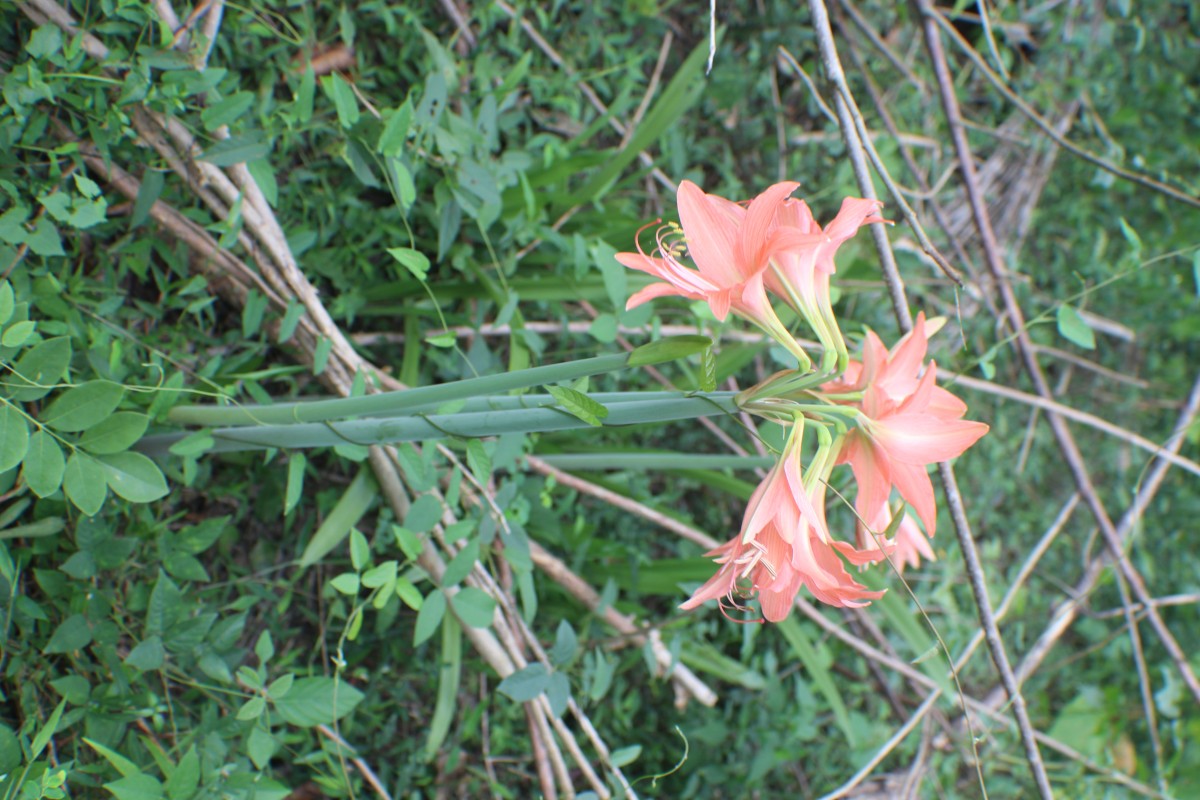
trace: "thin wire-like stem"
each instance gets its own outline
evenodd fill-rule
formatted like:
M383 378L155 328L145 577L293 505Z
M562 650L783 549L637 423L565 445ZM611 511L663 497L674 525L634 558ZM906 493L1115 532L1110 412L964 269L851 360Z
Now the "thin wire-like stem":
M1000 293L1013 330L1013 339L1026 371L1040 396L1049 397L1051 393L1026 329L1024 316L1008 279L1005 265L976 176L974 162L961 120L961 115L949 67L942 46L937 13L927 0L917 0L923 19L924 39L933 64L967 196L989 270ZM1092 513L1117 564L1120 577L1128 582L1135 597L1146 606L1147 617L1195 700L1200 703L1200 683L1182 648L1151 601L1146 585L1123 551L1123 544L1093 484L1085 462L1065 421L1056 414L1048 413L1047 419L1074 481Z
M1030 770L1044 800L1049 800L1053 794L1028 712L995 619L980 558L974 542L952 468L944 463L939 465L939 473L971 586L978 614L992 658L1010 699ZM874 193L864 147L858 134L850 104L852 99L838 55L827 9L823 0L810 0L815 32L827 73L838 89L835 102L848 150L864 197L874 198ZM889 243L880 225L872 226L897 318L904 332L911 330L912 320L903 285ZM981 788L986 794L982 773L978 772Z

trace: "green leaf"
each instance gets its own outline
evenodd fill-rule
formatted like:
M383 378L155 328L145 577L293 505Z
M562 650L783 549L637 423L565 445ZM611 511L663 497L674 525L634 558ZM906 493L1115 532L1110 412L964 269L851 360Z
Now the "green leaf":
M259 661L260 665L265 665L271 661L275 654L275 649L270 631L264 630L257 639L254 648L255 654Z
M102 193L100 186L81 172L75 172L72 176L79 192L86 198L90 200L98 198Z
M420 555L422 548L420 537L416 533L411 530L398 525L392 524L392 530L398 545L408 560L414 560Z
M330 582L334 589L343 594L350 596L356 596L360 587L360 579L358 574L354 572L346 572L338 575L331 579Z
M104 784L105 788L111 792L117 800L162 800L164 789L159 780L149 775L139 773L121 778L116 781Z
M785 619L777 623L776 627L785 638L804 667L804 671L828 702L833 712L835 721L851 747L856 747L856 739L849 715L838 686L827 666L827 660L821 658L815 645L800 623L794 617Z
M247 294L243 308L242 323L242 329L243 337L249 339L256 335L261 327L264 315L269 305L269 299L252 287Z
M36 735L30 747L29 762L36 761L49 743L56 731L67 701L64 699L59 703Z
M707 337L699 335L686 335L662 339L639 347L629 353L628 366L633 367L657 364L688 357L703 352L712 346L712 340Z
M467 441L466 450L468 466L476 480L485 486L492 475L492 462L483 442L477 439Z
M39 399L48 394L63 377L70 362L72 351L69 337L63 336L43 340L27 350L13 367L13 374L9 376L11 396L14 401L27 402Z
M612 766L618 768L626 766L634 761L640 756L642 749L640 745L632 745L627 747L622 748L612 751L609 759Z
M398 577L396 584L395 591L398 597L412 610L418 611L422 608L424 599L413 583L404 577Z
M298 121L306 124L312 117L315 89L315 76L311 63L307 63L294 99Z
M61 238L57 228L49 218L43 217L36 223L34 232L27 235L26 242L31 250L36 254L45 257L66 255L62 247Z
M255 101L255 96L252 92L240 91L232 94L209 106L201 112L201 119L206 131L212 132L237 120L250 110Z
M412 108L410 103L406 101L400 108L389 114L376 146L376 151L385 156L395 156L402 153L412 119Z
M352 566L356 571L360 571L370 564L370 546L365 536L357 529L350 530L350 542L349 549Z
M48 654L65 653L81 649L92 642L92 631L85 618L82 614L75 614L65 619L55 630L42 652Z
M98 380L85 383L67 390L55 399L40 417L41 422L61 432L80 432L98 424L114 412L124 395L125 387L110 381Z
M278 747L278 742L269 732L260 727L255 727L248 736L246 745L247 753L254 764L259 770L265 770Z
M67 460L63 481L63 489L68 499L86 516L94 516L102 507L107 495L107 488L105 472L103 468L95 459L80 451L75 451Z
M123 755L94 740L84 736L82 740L106 760L117 772L126 777L140 774L140 770L135 763Z
M527 702L536 698L548 687L550 676L545 666L540 663L532 663L504 678L496 688L499 692L518 702Z
M179 761L174 771L170 774L165 787L167 795L171 800L189 800L195 793L199 785L201 775L200 766L200 761L196 748L192 745Z
M586 395L571 388L551 385L546 387L547 390L566 411L577 418L593 426L600 426L609 413L607 408Z
M260 132L257 131L219 141L205 151L198 158L219 167L227 167L253 161L267 157L270 151L270 145L264 141Z
M452 332L444 332L442 333L434 334L426 337L425 341L434 346L439 348L446 349L453 347L456 341L456 335Z
M130 228L136 228L147 220L154 205L160 197L165 183L165 177L163 171L148 168L143 171L141 184L139 187L130 219Z
M8 774L20 767L23 759L20 743L11 728L0 722L0 774Z
M710 347L703 351L702 358L700 384L700 390L706 392L710 392L715 390L717 382L717 360L714 348Z
M37 27L31 35L29 40L25 46L26 51L35 58L45 58L56 54L62 46L62 36L59 27L51 22Z
M243 721L255 720L261 716L266 710L266 697L256 695L244 703L239 709L236 715L237 719Z
M27 452L30 437L28 423L24 415L11 405L5 403L0 406L0 472L4 472L21 463Z
M247 168L254 181L258 186L268 204L272 207L278 207L278 184L273 167L268 159L260 159L248 163Z
M27 320L14 323L5 330L0 338L0 345L7 347L19 347L26 342L34 332L36 325L36 321Z
M424 533L430 531L438 522L442 518L443 508L441 501L436 497L430 494L422 494L410 507L404 519L404 528L415 533Z
M167 450L174 455L185 457L197 457L209 451L216 443L210 432L201 430L190 434L171 445Z
M143 454L134 452L124 452L100 457L108 485L118 496L135 503L146 503L159 499L169 492L164 476L156 464Z
M623 170L665 133L670 130L689 108L699 99L706 85L703 70L710 43L705 39L695 47L664 89L632 134L626 137L624 146L605 161L604 165L585 181L566 202L567 206L591 203L600 199L609 185L618 178Z
M26 242L29 235L24 225L29 216L29 209L23 206L17 205L0 214L0 240L13 245L18 245ZM9 317L5 316L0 324L7 322ZM11 315L11 307L8 314Z
M165 659L165 651L160 637L156 635L151 635L136 645L125 658L123 663L141 671L150 671L159 669L163 666Z
M0 282L0 326L6 324L12 317L15 306L15 301L14 292L11 285L6 279Z
M311 566L319 561L346 538L355 525L369 509L377 496L377 488L369 470L362 468L330 513L322 523L305 549L300 560L301 568Z
M209 517L197 524L186 527L177 534L173 543L173 548L179 551L194 555L201 553L211 547L229 527L230 516Z
M292 453L289 458L284 506L283 512L285 516L290 513L300 501L303 491L305 472L307 461L303 453Z
M1058 309L1056 314L1058 331L1062 336L1078 346L1087 349L1095 349L1095 338L1093 330L1083 319L1075 308L1067 304L1061 304Z
M143 436L149 423L149 416L135 412L117 412L87 430L80 439L79 445L90 452L103 455L126 451Z
M305 306L291 299L285 312L284 317L280 324L277 341L282 344L290 340L300 320L305 315Z
M438 690L433 714L429 726L429 732L425 745L425 759L430 762L437 757L458 708L458 694L461 677L462 655L462 635L460 627L453 618L446 618L442 628L442 649L440 662Z
M484 591L475 587L466 587L451 597L450 602L457 616L467 625L474 628L486 628L491 625L496 605L496 601Z
M611 314L601 314L595 318L589 327L588 332L592 336L598 341L605 344L610 344L616 341L618 330L618 325L616 317Z
M53 436L44 430L39 430L30 437L22 473L29 488L39 497L46 497L57 491L62 483L65 467L65 459L61 448Z
M349 85L338 74L334 74L322 77L320 82L323 90L334 103L341 128L348 129L352 127L359 121L360 114L357 99Z
M403 247L387 248L388 253L418 280L424 282L427 278L430 265L430 261L428 257L419 251L411 248Z
M446 611L447 606L445 594L441 590L435 589L425 597L418 614L415 626L413 646L419 646L431 637L441 623Z
M367 570L362 574L362 585L370 589L384 588L389 592L397 579L398 571L397 561L389 560Z
M291 673L287 673L272 681L267 690L269 698L273 700L278 700L287 695L295 682L295 675Z
M578 644L578 638L571 624L564 619L560 621L556 631L555 643L549 650L547 654L552 663L556 666L561 666L569 662L575 655Z
M330 724L345 717L362 701L363 695L359 690L344 681L328 677L298 678L284 697L274 703L276 710L285 721L301 727L313 727L320 724Z

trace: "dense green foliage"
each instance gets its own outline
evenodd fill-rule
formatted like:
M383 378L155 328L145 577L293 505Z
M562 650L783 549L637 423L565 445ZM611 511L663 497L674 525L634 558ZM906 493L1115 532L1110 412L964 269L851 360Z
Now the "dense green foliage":
M229 4L207 55L204 16L178 49L155 4L120 0L70 4L105 55L31 6L0 0L0 544L0 797L282 798L311 783L328 797L372 796L359 756L394 797L532 797L541 789L523 702L545 691L556 714L574 697L641 795L668 797L819 797L855 773L919 705L927 688L864 656L798 613L781 626L735 625L711 608L685 615L675 608L713 569L699 548L645 519L523 465L526 453L729 452L713 433L692 422L399 446L399 468L414 500L404 514L385 500L363 446L221 454L199 427L154 461L135 448L143 434L176 431L171 409L218 399L256 405L332 394L333 340L307 333L303 301L264 281L246 291L228 264L165 226L157 201L251 267L264 251L248 234L249 199L206 203L216 189L195 166L246 167L275 213L301 271L365 360L406 385L421 386L613 353L677 324L722 333L703 305L667 300L625 312L625 299L646 280L614 262L648 219L675 217L674 200L655 172L741 198L787 176L825 221L857 187L837 126L778 54L785 47L831 102L807 11L789 3L722 3L713 72L706 76L708 20L695 5L528 3L521 18L562 56L558 65L499 4L471 4L471 45L438 3ZM1200 359L1200 211L1055 149L947 40L975 152L995 168L988 189L1016 291L1060 401L1162 443L1171 435ZM1188 3L1029 4L993 3L995 46L1016 92L1056 124L1069 107L1068 138L1090 152L1198 195L1200 19ZM916 21L902 4L854 6L912 78L897 70L838 6L838 42L871 131L886 131L873 92L913 149L918 178L885 132L875 143L940 248L968 276L959 290L921 252L892 202L890 232L913 307L951 320L934 345L939 366L1028 392L955 179L938 183L954 157ZM1107 572L1075 625L1023 686L1037 727L1102 767L1045 751L1066 797L1132 797L1113 772L1188 798L1200 790L1200 715L1163 650L1143 626L1156 736L1150 737L1117 582ZM965 384L954 389L993 430L957 466L996 603L1075 488L1037 410ZM934 543L940 559L905 575L927 618L894 575L870 576L891 591L862 615L822 609L836 625L949 687L933 628L956 655L980 628L948 518ZM1196 475L1173 468L1132 538L1131 557L1157 596L1191 595L1193 604L1162 609L1184 646L1200 637L1194 602L1200 575L1190 544L1200 501ZM584 472L586 480L723 540L735 530L756 476L745 468ZM915 762L920 797L977 797L976 756L951 687L932 715L883 763L900 785ZM1015 597L1002 632L1016 662L1102 546L1081 506ZM715 707L679 700L654 659L533 564L531 541L562 560L611 606L660 632L665 647L720 695ZM550 657L501 683L463 629L488 629L497 600L467 581L477 558L499 581ZM787 362L761 342L731 336L706 355L659 365L674 388L749 386ZM866 231L839 253L838 309L847 333L897 330ZM1074 427L1097 486L1115 518L1131 503L1152 454L1092 427ZM975 716L982 777L993 798L1032 796L1015 730ZM196 139L188 183L146 134L174 119ZM579 391L661 390L646 369L597 374ZM983 649L959 675L964 693L983 699L998 683ZM417 563L425 541L461 546L440 586ZM994 66L986 34L964 11L959 27ZM755 435L730 416L713 423L746 448ZM944 213L970 267L934 220ZM1193 427L1182 455L1196 457L1200 427ZM377 380L359 373L355 393Z

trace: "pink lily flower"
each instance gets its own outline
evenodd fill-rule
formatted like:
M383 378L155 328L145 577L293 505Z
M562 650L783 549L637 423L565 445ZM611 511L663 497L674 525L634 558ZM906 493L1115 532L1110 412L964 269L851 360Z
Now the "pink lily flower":
M860 584L846 571L841 556L857 565L884 559L880 551L861 550L831 537L825 518L825 483L816 465L810 466L809 486L802 479L800 457L800 424L796 425L779 461L752 495L738 536L708 553L721 566L717 573L680 606L687 611L709 600L718 599L724 612L726 604L741 610L739 599L757 594L766 620L776 622L786 618L801 587L807 588L817 600L836 606L861 606L883 595Z
M885 547L892 546L891 561L898 573L902 574L906 566L916 568L920 565L922 558L927 561L936 561L937 557L932 548L930 542L911 515L906 510L891 540L883 538L882 534L891 524L894 511L885 505L874 518L867 518L867 526L859 525L858 546L865 550L878 549L881 544Z
M988 431L988 425L961 419L967 406L951 393L935 385L936 363L931 361L921 377L920 371L927 347L924 316L919 315L913 331L888 352L872 332L866 337L862 362L852 362L842 378L823 387L826 394L862 393L857 427L847 435L837 463L849 463L860 488L854 505L863 519L873 519L886 505L893 486L916 513L931 537L935 532L936 506L926 466L958 457Z
M840 245L852 237L863 225L887 221L876 214L882 206L880 201L846 197L837 216L824 230L815 221L805 201L788 199L779 206L776 223L794 229L803 235L804 239L793 239L792 247L778 255L775 268L767 273L765 280L769 290L786 301L810 323L828 354L836 355L844 368L848 357L845 344L832 309L830 293L830 277L836 271L834 257Z
M715 195L706 194L690 180L681 182L677 196L680 226L666 226L658 231L655 255L646 255L640 248L638 253L620 253L615 257L624 266L650 274L662 280L635 293L627 302L628 310L657 297L674 295L706 301L719 321L725 319L731 311L757 325L795 354L803 366L810 361L773 311L763 282L773 258L805 238L799 231L777 224L780 206L799 185L795 182L780 182L766 189L745 207ZM696 270L681 262L680 233Z

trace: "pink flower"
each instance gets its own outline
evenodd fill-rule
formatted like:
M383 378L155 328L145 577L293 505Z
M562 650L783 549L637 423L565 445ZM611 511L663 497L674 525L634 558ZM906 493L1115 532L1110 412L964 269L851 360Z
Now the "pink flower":
M781 252L803 240L801 231L778 224L780 205L800 185L795 182L781 182L768 188L745 207L715 195L706 194L691 181L682 181L677 194L680 226L665 226L658 232L656 254L648 257L643 251L617 254L616 258L624 266L651 274L663 281L648 286L634 294L627 303L627 308L633 308L654 298L674 295L707 301L717 319L723 321L731 310L760 327L795 353L803 365L809 360L779 320L770 304L764 284L765 274L773 259ZM683 264L681 243L676 237L680 234L696 270Z
M879 201L845 197L837 217L822 231L804 200L784 200L777 211L776 222L803 234L804 239L793 238L788 249L777 254L775 268L767 273L765 280L768 289L786 301L809 322L827 352L834 354L845 364L846 348L833 312L830 294L830 277L835 271L834 256L841 244L853 236L863 224L887 221L876 215L882 205Z
M857 565L883 559L882 552L861 550L832 538L825 519L825 476L819 465L810 465L808 486L802 478L800 457L801 425L796 424L781 459L754 492L745 513L740 535L709 553L721 568L680 607L689 610L708 600L717 599L724 610L726 599L733 608L742 608L737 600L757 593L766 620L776 622L786 618L801 587L807 588L817 600L836 606L860 606L883 595L881 591L871 591L854 580L846 570L839 554Z
M858 546L864 550L878 549L881 544L885 547L892 545L891 562L901 575L906 566L919 567L922 558L929 562L937 559L928 539L909 513L904 513L891 540L883 538L883 533L888 529L893 520L894 510L885 504L874 518L868 518L866 526L859 524Z
M933 489L925 466L957 457L988 431L988 425L960 419L968 409L961 400L935 384L936 364L931 361L922 376L920 372L927 347L924 315L920 314L912 331L888 353L875 335L869 332L865 341L862 362L852 362L840 380L822 386L827 394L861 393L857 426L846 437L837 463L849 463L859 485L855 507L865 520L875 519L887 504L893 486L918 515L931 537L937 521Z

